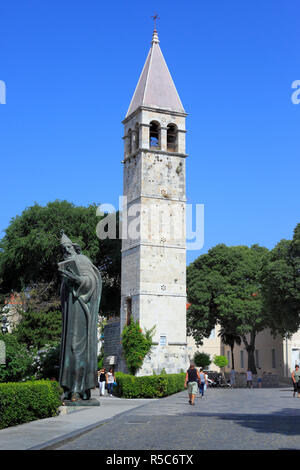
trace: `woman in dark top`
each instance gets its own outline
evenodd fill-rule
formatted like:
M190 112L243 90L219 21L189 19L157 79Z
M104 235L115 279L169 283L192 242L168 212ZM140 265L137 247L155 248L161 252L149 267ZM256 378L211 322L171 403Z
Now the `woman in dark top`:
M106 372L105 368L103 368L101 369L100 370L98 374L99 388L99 390L100 396L104 396L105 394L106 376Z
M198 370L196 369L194 364L191 364L186 374L185 383L184 385L185 389L188 385L189 401L190 405L194 405L195 396L197 392L198 388L198 380L200 380L200 378Z

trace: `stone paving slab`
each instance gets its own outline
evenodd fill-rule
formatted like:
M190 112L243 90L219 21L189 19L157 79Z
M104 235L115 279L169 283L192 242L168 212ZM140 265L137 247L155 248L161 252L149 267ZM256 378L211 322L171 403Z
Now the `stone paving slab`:
M99 393L97 389L91 395L100 401L100 406L86 407L68 407L68 412L55 417L38 420L0 430L0 450L36 450L43 449L58 442L62 442L95 427L107 422L117 415L118 415L148 403L153 400L139 399L122 399L107 396L103 397L99 397Z
M194 406L190 406L187 400L187 392L182 392L153 402L116 417L108 423L73 440L53 447L58 450L194 450L300 450L300 398L293 398L293 393L290 387L283 388L269 389L209 389L203 399L198 396Z

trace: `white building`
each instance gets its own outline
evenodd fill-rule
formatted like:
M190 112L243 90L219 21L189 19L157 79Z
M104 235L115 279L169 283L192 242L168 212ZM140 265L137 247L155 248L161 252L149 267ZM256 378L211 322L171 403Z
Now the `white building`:
M261 369L262 372L274 374L281 378L290 378L296 364L300 364L300 331L294 334L289 340L285 339L278 335L274 338L271 334L269 328L257 334L255 344L255 357L256 367ZM224 371L230 372L232 365L231 350L229 346L223 344L218 334L220 330L218 326L212 332L210 338L205 339L202 346L197 347L192 337L188 337L188 350L189 358L192 359L196 351L200 351L209 354L212 360L214 355L225 355L228 360L228 365ZM235 344L234 349L234 367L237 372L246 372L248 364L248 354L242 341L240 346ZM217 369L212 363L210 369Z

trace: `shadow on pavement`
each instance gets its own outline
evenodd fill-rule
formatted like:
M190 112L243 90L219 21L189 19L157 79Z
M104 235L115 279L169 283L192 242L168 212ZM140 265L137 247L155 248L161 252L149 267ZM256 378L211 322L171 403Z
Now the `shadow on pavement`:
M283 409L279 412L268 414L233 414L207 413L200 412L188 413L182 414L185 416L190 416L196 418L208 418L213 417L223 421L230 421L246 428L250 428L256 432L261 433L274 433L289 436L293 436L300 435L300 410L287 408L288 409Z

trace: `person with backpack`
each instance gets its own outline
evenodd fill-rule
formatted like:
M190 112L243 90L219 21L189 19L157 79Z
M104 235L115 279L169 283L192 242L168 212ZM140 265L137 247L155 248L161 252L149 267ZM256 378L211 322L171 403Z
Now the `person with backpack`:
M207 386L207 374L204 372L202 366L200 369L198 385L199 389L199 393L201 394L201 398L205 397L204 396L204 392Z
M198 386L197 384L200 379L199 373L194 364L190 364L190 368L188 369L186 374L184 387L187 388L188 386L189 401L190 405L194 405L194 402L197 391Z
M115 381L116 382L112 367L111 369L110 367L108 374L107 372L106 376L106 380L108 392L109 396L112 397L113 389Z
M295 365L295 370L291 373L294 388L293 397L295 397L297 392L297 397L300 398L300 374L299 365Z

